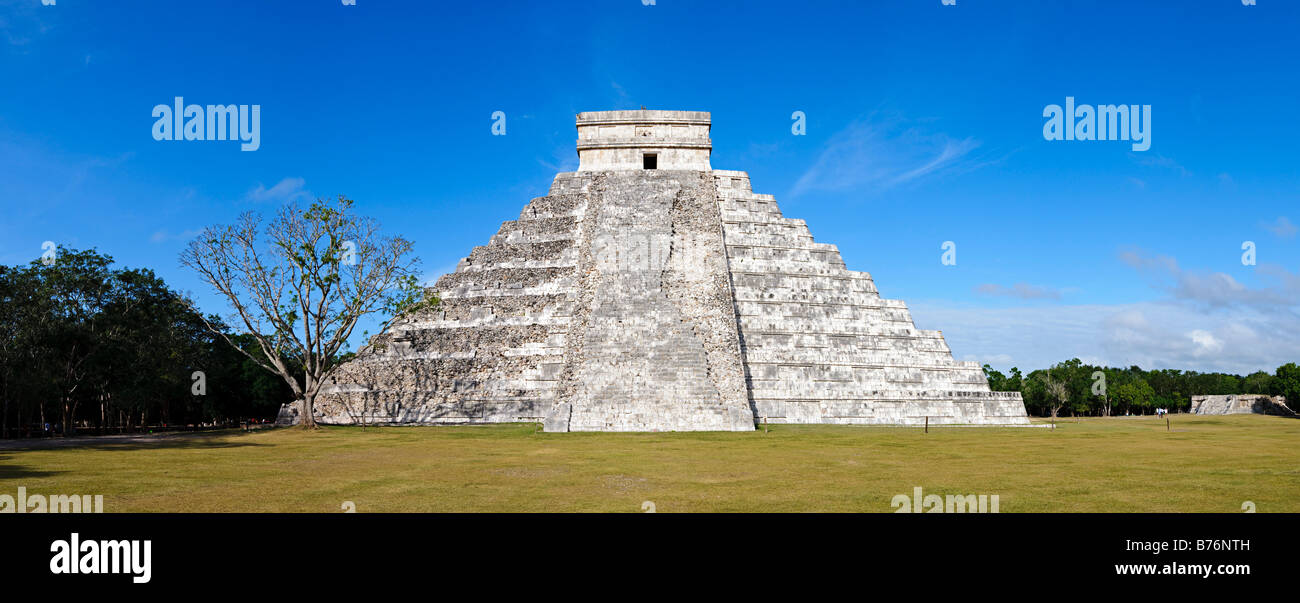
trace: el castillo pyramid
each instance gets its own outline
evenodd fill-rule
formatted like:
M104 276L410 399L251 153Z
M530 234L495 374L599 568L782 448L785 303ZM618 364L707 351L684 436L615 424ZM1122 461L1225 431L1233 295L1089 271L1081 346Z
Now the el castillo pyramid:
M782 216L773 196L752 193L747 172L712 169L709 112L639 110L588 112L577 115L579 171L557 174L548 194L535 200L433 286L442 301L438 309L405 319L337 371L315 405L322 423L421 424L543 422L546 431L752 431L758 422L784 423L1028 425L1020 393L991 391L977 362L955 362L941 332L917 329L904 302L881 298L869 273L848 270L834 245L815 242L804 221Z

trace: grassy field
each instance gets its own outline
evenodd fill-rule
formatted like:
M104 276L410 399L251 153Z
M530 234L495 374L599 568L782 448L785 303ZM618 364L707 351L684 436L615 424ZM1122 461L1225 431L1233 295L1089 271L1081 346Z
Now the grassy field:
M652 501L658 512L723 511L778 511L891 512L890 499L920 486L928 494L998 494L1001 512L1240 512L1243 501L1254 501L1259 512L1300 512L1300 420L1261 416L1173 417L1171 433L1160 418L1065 419L1056 429L932 428L928 434L917 428L838 426L772 426L770 433L536 434L536 425L400 428L327 428L313 433L292 429L180 436L150 442L0 451L0 494L16 495L19 485L30 494L103 494L106 512L213 511L339 512L343 501L354 501L358 512L486 511L585 511L640 512L643 501Z

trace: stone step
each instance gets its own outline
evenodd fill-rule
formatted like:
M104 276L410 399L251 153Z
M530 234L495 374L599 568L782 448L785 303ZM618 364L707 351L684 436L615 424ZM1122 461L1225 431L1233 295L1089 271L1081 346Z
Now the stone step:
M876 292L876 288L869 273L842 269L825 269L799 272L786 269L782 266L769 266L765 267L753 266L744 267L731 263L731 274L734 287L748 287L767 290L783 288L813 291L847 291Z
M987 386L982 374L956 372L950 367L934 367L918 368L885 366L881 367L845 367L766 365L750 364L749 371L753 392L770 389L788 389L796 383L818 386L826 384L849 391L859 387L874 390L892 384L924 385L926 389L965 389L976 390Z
M853 335L841 333L805 333L749 330L742 328L741 341L743 350L772 351L802 349L821 349L829 351L849 349L854 352L877 351L934 351L949 354L948 347L942 337L920 333L913 335Z
M793 301L780 302L763 300L764 301L735 301L736 313L741 316L784 318L803 318L817 320L821 319L850 322L877 321L913 323L912 318L907 309L880 305L824 304L804 304Z
M883 299L876 291L866 292L823 290L812 291L781 288L758 289L754 287L740 286L733 289L737 305L744 303L796 303L807 306L846 306L866 308L897 309L906 309L905 303L900 300Z
M742 226L754 229L756 231L761 231L763 226L786 227L807 232L807 223L801 219L783 217L776 214L743 210L725 210L721 212L724 229L734 226Z
M747 274L751 273L775 275L802 276L823 276L835 278L857 278L853 272L846 269L843 263L839 261L833 262L827 259L812 259L805 261L791 260L758 259L741 256L728 258L728 262L732 269L733 273Z
M765 367L776 365L832 367L866 367L903 366L921 368L942 368L959 369L964 368L952 361L950 355L945 351L938 350L878 351L862 351L856 350L849 352L816 348L796 348L777 350L746 348L746 366L751 368L750 373L755 375L764 374L759 370Z
M555 283L572 288L576 284L573 280L576 269L572 266L556 266L550 267L486 268L482 270L462 270L442 276L433 287L436 291L447 292L452 296L465 296L475 291L510 289L531 289L547 283Z
M559 193L535 198L521 211L519 220L534 220L550 218L577 217L583 214L587 200L584 195L571 193Z
M845 265L837 250L813 249L801 249L785 247L728 247L727 257L730 265L743 269L758 263L769 263L775 266L801 266L805 264L834 271L841 271L845 269Z

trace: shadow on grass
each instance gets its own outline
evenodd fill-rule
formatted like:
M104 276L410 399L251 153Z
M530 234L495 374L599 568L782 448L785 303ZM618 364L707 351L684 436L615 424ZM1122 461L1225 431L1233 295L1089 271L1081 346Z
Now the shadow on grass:
M236 429L206 432L189 432L154 434L138 434L21 440L0 440L0 450L16 451L53 450L71 448L109 451L120 450L187 449L211 449L234 448L266 445L247 441L242 437L256 432L246 432Z
M30 479L50 477L62 472L43 470L37 470L25 465L13 464L9 464L10 456L0 456L0 480L19 479Z

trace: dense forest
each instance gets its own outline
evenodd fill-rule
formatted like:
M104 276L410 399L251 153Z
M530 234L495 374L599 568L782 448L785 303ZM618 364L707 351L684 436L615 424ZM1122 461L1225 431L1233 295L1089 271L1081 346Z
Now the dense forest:
M996 391L1021 391L1029 414L1043 416L1111 416L1133 414L1153 414L1158 407L1173 412L1188 411L1191 395L1246 394L1284 395L1292 409L1300 398L1300 368L1294 363L1283 364L1272 374L1261 371L1244 376L1168 369L1146 371L1136 366L1125 368L1102 367L1085 364L1076 358L1024 375L1014 366L1007 375L983 365L990 388Z
M227 424L250 419L273 420L281 403L293 398L283 380L262 369L207 327L227 330L217 316L201 317L183 295L171 289L149 269L115 269L112 258L97 252L59 249L57 253L23 266L0 267L0 437L30 437L55 434L96 433ZM230 339L252 354L261 353L250 337L226 332Z

